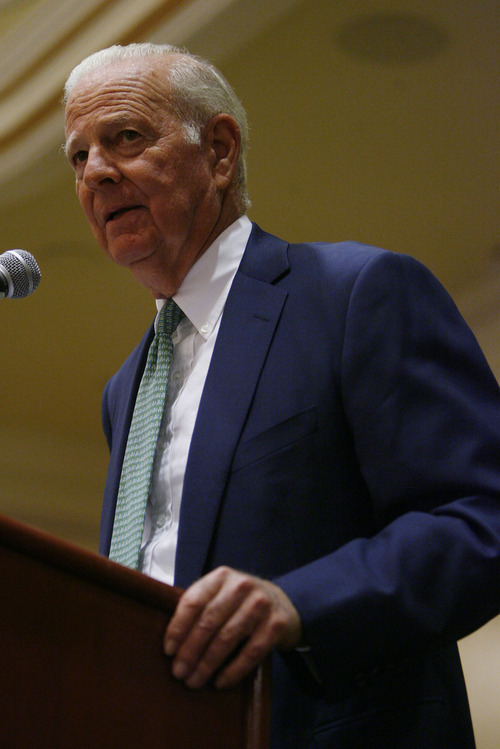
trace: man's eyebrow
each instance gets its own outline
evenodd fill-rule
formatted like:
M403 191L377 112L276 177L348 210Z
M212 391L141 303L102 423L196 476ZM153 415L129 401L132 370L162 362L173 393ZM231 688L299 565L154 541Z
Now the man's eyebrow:
M119 112L113 113L111 112L102 116L99 125L107 126L112 125L123 126L131 123L132 122L142 122L147 123L148 119L142 114L131 111Z
M111 114L111 113L103 117L101 121L103 125L115 124L119 126L130 123L131 120L137 120L138 116L131 113L126 114L122 113Z
M74 146L75 141L77 141L77 138L71 135L66 139L66 140L63 144L62 142L60 149L64 154L67 158L69 152Z

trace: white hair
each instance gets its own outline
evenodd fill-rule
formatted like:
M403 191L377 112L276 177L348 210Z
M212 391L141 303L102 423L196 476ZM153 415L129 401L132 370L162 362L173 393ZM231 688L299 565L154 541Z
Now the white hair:
M172 61L166 69L170 91L168 102L170 109L183 125L187 141L191 143L199 143L203 127L217 114L223 113L231 115L239 126L241 137L241 145L237 173L237 194L242 209L246 210L250 204L246 184L246 153L248 134L247 120L245 111L233 89L216 67L206 60L191 54L185 49L166 44L135 43L124 46L115 45L92 54L79 63L70 73L65 84L63 101L67 102L74 87L81 78L95 70L106 67L117 61L143 58L173 56Z

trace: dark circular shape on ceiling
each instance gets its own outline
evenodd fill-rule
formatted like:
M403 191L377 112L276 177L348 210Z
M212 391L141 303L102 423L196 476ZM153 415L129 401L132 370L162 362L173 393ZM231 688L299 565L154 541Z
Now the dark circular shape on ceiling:
M344 24L336 35L336 39L340 47L351 55L374 62L389 64L409 63L436 56L446 45L448 36L445 30L429 19L409 13L387 11L361 16Z

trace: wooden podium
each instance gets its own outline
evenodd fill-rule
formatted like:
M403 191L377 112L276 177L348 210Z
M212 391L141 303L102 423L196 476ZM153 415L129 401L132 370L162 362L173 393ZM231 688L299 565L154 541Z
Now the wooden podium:
M169 661L162 652L163 633L181 592L99 556L9 519L0 517L0 745L5 749L204 749L265 749L268 745L269 692L267 667L235 689L217 691L211 687L192 692L171 676Z

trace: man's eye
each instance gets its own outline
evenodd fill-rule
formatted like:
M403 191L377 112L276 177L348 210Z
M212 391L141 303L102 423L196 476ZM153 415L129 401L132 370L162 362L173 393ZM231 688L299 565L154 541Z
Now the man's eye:
M137 131L129 129L121 131L119 135L119 140L125 143L129 143L134 141L141 136Z
M87 151L82 150L75 152L75 153L72 158L73 163L75 166L83 162L87 159Z

